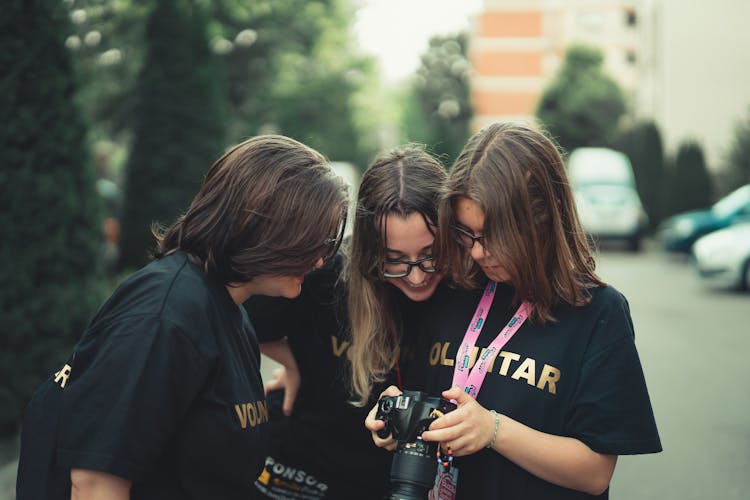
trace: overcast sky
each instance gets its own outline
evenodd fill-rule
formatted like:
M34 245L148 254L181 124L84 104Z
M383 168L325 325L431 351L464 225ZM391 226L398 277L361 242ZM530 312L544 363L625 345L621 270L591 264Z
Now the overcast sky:
M418 68L420 55L426 50L430 36L438 34L452 34L469 28L471 16L477 13L483 0L359 0L360 7L355 18L353 29L362 52L373 54L378 59L382 75L386 82L397 82L409 76Z

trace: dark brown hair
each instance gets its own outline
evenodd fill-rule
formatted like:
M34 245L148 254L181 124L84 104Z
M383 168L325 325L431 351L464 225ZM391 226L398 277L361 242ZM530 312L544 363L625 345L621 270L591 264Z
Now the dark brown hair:
M399 315L394 303L394 289L384 281L381 266L384 260L387 243L385 239L385 227L387 216L393 214L404 218L416 213L423 218L428 229L434 235L438 215L437 206L446 173L441 164L421 147L408 144L378 156L366 171L360 184L356 213L350 247L350 259L346 273L348 284L348 304L351 323L352 345L349 351L352 369L351 385L358 405L367 404L373 383L380 382L393 367L399 355L398 334Z
M297 275L309 271L320 257L333 255L340 244L346 219L347 195L345 183L333 173L320 153L288 137L273 135L265 135L251 138L233 147L213 164L187 212L168 228L155 232L158 246L157 259L180 248L202 262L208 274L226 284L247 282L258 275Z
M553 319L550 310L557 303L563 302L573 305L586 304L590 299L589 288L604 284L595 274L595 264L578 218L562 157L555 143L543 132L529 126L511 123L495 123L481 130L471 138L453 166L440 205L440 232L437 245L438 264L450 271L455 282L467 287L477 286L482 277L481 269L471 258L468 251L456 243L453 227L456 223L455 204L462 197L477 203L484 213L484 234L487 251L497 260L510 276L510 283L514 288L517 302L527 300L534 304L533 319L543 323Z

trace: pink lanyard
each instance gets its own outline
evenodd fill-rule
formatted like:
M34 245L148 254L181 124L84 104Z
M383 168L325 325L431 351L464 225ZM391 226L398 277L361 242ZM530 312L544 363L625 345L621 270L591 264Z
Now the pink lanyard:
M489 367L505 345L524 323L532 309L531 304L525 301L520 305L517 311L485 351L479 356L473 368L469 368L472 350L483 327L494 298L497 286L497 282L489 281L486 287L462 342L456 356L452 385L464 388L465 392L475 398L480 390Z

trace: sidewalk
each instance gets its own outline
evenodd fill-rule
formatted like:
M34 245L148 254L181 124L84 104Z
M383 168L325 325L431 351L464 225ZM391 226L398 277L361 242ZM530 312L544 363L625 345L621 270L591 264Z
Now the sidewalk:
M18 461L19 442L17 437L11 438L0 441L0 500L15 500L15 486Z
M16 459L11 462L3 465L0 469L0 500L15 500L15 490L16 474L18 462Z

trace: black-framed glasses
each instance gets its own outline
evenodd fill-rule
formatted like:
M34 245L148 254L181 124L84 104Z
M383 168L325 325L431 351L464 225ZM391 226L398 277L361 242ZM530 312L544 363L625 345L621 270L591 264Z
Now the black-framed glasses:
M339 246L340 240L336 238L330 238L326 239L322 245L320 245L320 257L324 262L328 262L334 257L338 250Z
M386 260L382 266L382 273L385 278L400 278L408 276L414 266L416 266L425 273L431 273L435 272L433 261L433 255L426 256L427 257L414 261Z
M320 258L322 258L324 262L328 262L335 256L339 249L344 238L345 227L345 223L339 227L336 235L333 237L325 239L323 243L319 246L321 253Z
M466 248L469 249L473 248L475 242L479 242L485 248L485 235L477 236L470 232L459 227L455 226L451 226L455 233L457 243Z

